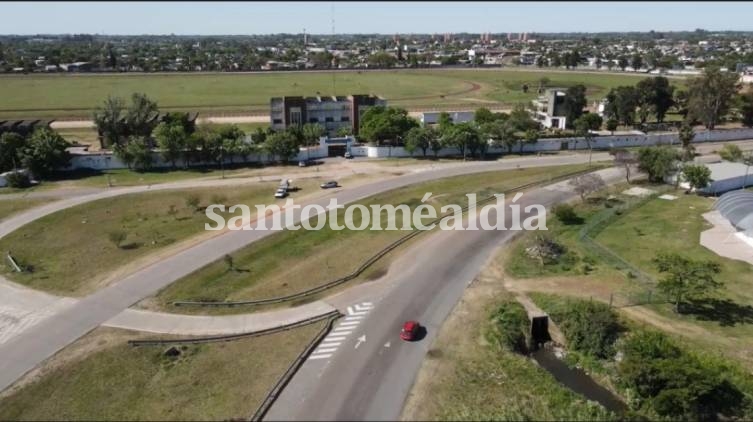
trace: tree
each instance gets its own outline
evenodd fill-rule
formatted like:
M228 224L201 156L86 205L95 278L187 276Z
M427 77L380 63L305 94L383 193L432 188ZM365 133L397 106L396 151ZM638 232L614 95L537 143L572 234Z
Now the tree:
M158 143L163 159L170 162L174 169L176 166L176 162L181 156L186 145L187 136L182 126L177 124L167 124L163 122L158 125L155 130L155 137Z
M93 114L93 120L97 128L100 138L101 148L107 148L119 144L125 139L127 135L125 130L126 126L124 119L125 107L124 101L120 98L110 96L105 100L103 105L95 110Z
M368 109L361 117L359 135L361 137L369 142L374 142L378 145L388 140L394 142L401 141L406 133L412 128L418 126L418 122L414 119L408 116L408 112L404 109L392 107L376 106Z
M114 150L116 154L130 169L132 165L137 171L146 171L152 168L153 158L152 151L147 144L145 139L137 137L131 137L127 144L123 145L117 145Z
M592 130L598 130L602 123L602 117L594 113L587 113L580 116L574 123L576 135L583 137L586 142L589 149L589 165L591 164L593 135Z
M533 145L537 143L538 141L539 135L539 131L535 129L528 129L525 133L523 137L523 142L520 147L520 151L522 154L523 144L524 143L528 145Z
M385 52L378 52L368 57L368 63L369 67L384 68L391 68L396 64L397 60L395 57Z
M426 133L427 139L429 143L429 147L432 151L435 158L436 158L443 147L442 139L440 135L439 131L432 127L426 127Z
M608 118L612 118L616 119L623 124L627 126L632 125L635 119L635 111L640 103L640 100L637 88L632 86L620 86L611 90L606 96L607 102L605 106L605 114Z
M353 130L352 126L348 125L344 125L344 126L339 127L336 132L336 136L341 137L345 137L352 136L353 134Z
M304 144L307 146L311 146L318 145L320 138L326 134L325 128L321 125L317 123L307 123L303 125L302 129L304 140Z
M637 72L643 65L643 59L641 55L639 54L635 54L632 56L631 63L631 68L632 66L634 72Z
M126 135L131 136L149 137L156 125L159 112L157 103L149 99L146 94L138 93L134 93L131 98L131 102L125 114Z
M245 133L235 124L221 127L218 132L220 139L220 143L222 147L222 155L221 159L228 157L230 161L230 165L234 163L234 157L238 156L243 157L249 155L250 151L246 148Z
M67 149L71 145L59 134L46 126L37 130L32 134L27 143L23 148L20 155L20 160L22 165L30 170L32 174L39 178L43 178L50 175L55 169L68 166L71 156Z
M617 129L619 124L618 120L614 119L615 118L611 118L606 121L605 125L607 130L609 130L612 135L614 134L614 133Z
M734 73L721 72L717 67L707 67L702 75L688 81L689 103L688 101L689 112L692 116L702 122L707 129L713 129L716 125L727 113L732 99L738 88L738 75Z
M753 92L748 92L748 93L740 95L739 99L740 105L739 109L741 117L741 122L744 126L749 127L753 127Z
M424 157L425 157L430 146L429 131L431 129L424 127L416 127L409 130L405 138L405 148L412 156L414 151L417 149L421 149Z
M743 153L741 149L737 145L733 144L725 144L719 152L720 157L724 160L734 162L738 162L743 160Z
M674 88L666 77L658 76L660 77L647 78L640 81L636 86L640 100L640 105L641 109L645 108L654 112L659 123L663 122L667 112L674 104ZM642 119L642 123L645 123L645 119Z
M623 56L620 56L618 59L618 68L619 66L623 73L628 65L628 61L627 57Z
M683 120L688 120L689 110L689 100L690 96L687 90L676 90L673 99L674 106L677 111L683 118Z
M689 186L688 193L694 189L702 189L709 185L711 181L711 170L704 165L700 164L692 164L682 166L682 174L684 179L688 182Z
M695 133L692 127L688 123L683 123L680 128L678 132L678 138L680 141L683 149L683 153L681 157L683 161L687 161L692 160L695 152L695 150L691 143L695 136Z
M482 107L476 110L474 114L474 120L477 124L482 125L482 124L491 122L496 120L496 116L488 108Z
M648 174L648 178L650 182L659 183L663 182L665 178L674 172L677 166L676 163L679 158L675 150L665 146L653 146L651 147L643 147L639 149L638 158L639 169Z
M17 168L20 164L20 155L25 144L25 140L21 135L14 132L7 132L0 135L0 171L5 172Z
M572 128L576 119L582 115L587 104L586 93L586 88L584 84L580 84L569 87L566 91L566 93L563 106L567 124Z
M298 154L299 150L298 142L290 132L286 131L281 131L268 136L262 148L273 157L276 157L282 161L287 162L292 158Z
M234 260L231 255L227 254L223 255L223 260L226 266L228 271L235 271Z
M469 123L460 123L454 126L447 132L445 141L447 146L458 148L459 153L465 157L466 149L471 149L472 155L479 146L480 135L476 127Z
M574 192L580 196L581 200L585 202L585 198L590 194L606 187L606 184L599 174L592 173L582 174L571 179L568 184L573 187Z
M695 299L703 297L715 289L721 288L722 283L716 280L714 276L721 272L720 264L712 261L699 261L690 259L677 254L670 254L660 253L658 257L654 259L658 271L664 275L657 286L660 290L673 298L675 312L680 314L680 308L684 299Z

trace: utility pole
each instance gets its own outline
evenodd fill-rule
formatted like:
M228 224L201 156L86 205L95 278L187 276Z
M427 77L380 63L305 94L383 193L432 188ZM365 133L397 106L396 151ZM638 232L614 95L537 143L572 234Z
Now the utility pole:
M221 160L220 164L221 168L221 178L224 179L225 179L224 165L224 146L222 145L220 145Z

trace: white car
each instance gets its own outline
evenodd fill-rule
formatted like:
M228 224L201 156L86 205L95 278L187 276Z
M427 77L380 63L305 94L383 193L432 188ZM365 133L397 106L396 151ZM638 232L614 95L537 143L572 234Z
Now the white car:
M287 189L283 188L278 188L276 192L275 193L275 198L284 198L289 195L288 194Z

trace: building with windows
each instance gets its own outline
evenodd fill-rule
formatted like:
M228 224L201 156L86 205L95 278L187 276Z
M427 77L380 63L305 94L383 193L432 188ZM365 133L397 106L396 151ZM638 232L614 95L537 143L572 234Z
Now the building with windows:
M561 88L552 88L546 90L543 95L532 101L534 109L532 112L533 118L547 128L554 128L565 129L566 125L565 102L566 94L566 90Z
M353 133L357 134L361 117L368 108L375 106L386 106L386 101L380 97L369 95L352 95L348 96L326 96L306 97L296 96L274 97L270 99L270 119L272 130L283 130L296 125L301 126L307 123L317 123L324 127L328 134L333 135L342 127L352 127Z

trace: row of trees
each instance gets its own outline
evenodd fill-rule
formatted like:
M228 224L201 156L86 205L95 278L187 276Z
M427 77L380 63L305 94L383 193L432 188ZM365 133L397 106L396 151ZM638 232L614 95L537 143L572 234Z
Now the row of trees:
M659 123L663 122L669 110L673 107L680 114L688 124L700 123L709 129L713 128L728 115L734 106L739 110L742 122L748 126L753 126L753 94L738 95L739 86L737 73L721 72L718 68L711 67L704 70L703 74L687 81L687 89L677 89L664 77L645 78L633 86L621 86L611 89L607 95L604 113L608 120L607 125L616 128L617 124L629 126L639 123L644 124L652 114Z

